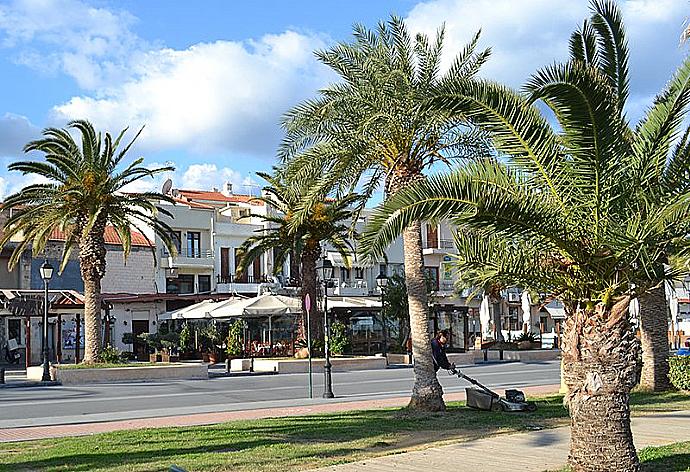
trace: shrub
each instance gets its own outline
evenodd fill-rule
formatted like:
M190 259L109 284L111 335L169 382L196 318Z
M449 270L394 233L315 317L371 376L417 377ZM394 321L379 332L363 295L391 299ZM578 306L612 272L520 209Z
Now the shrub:
M523 333L525 332L523 332L512 341L519 343L520 342L522 342L527 341L533 343L537 342L539 340L538 339L535 333L531 332Z
M330 334L331 336L329 346L330 351L334 354L341 355L347 351L349 347L349 339L346 332L347 328L342 322L336 321L331 325L330 330Z
M669 378L671 382L677 389L690 391L690 356L673 356L669 358Z
M237 357L241 355L243 350L242 339L244 324L243 320L237 320L231 324L229 330L226 342L226 352L229 357Z
M185 323L182 329L179 334L179 347L182 352L190 352L194 350L194 337L191 325L190 323Z
M122 334L122 343L126 345L132 345L134 342L134 334L131 332L127 332Z
M124 363L121 352L116 348L109 345L102 349L100 356L100 360L104 363L111 364L119 364Z

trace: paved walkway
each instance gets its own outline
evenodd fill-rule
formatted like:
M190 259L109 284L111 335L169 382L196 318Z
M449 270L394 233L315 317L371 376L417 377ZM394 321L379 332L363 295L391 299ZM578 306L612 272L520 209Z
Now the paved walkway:
M569 449L569 426L526 433L500 435L480 440L464 442L395 455L391 455L348 464L317 469L321 472L385 472L389 471L402 472L417 472L425 470L444 470L451 468L476 472L493 472L499 470L513 470L541 472L547 470L558 470L566 463ZM633 418L632 423L635 444L638 449L652 445L658 445L690 440L690 410L653 414Z
M162 427L188 426L214 424L235 420L245 420L272 417L299 416L305 415L365 409L405 406L409 401L409 396L357 401L346 401L314 399L312 404L305 406L301 406L207 413L116 421L65 424L65 425L10 428L0 429L0 442L22 441L49 438L87 435L106 432ZM558 392L559 385L547 385L543 386L521 388L527 395L540 395ZM445 401L460 401L465 400L464 392L445 394Z

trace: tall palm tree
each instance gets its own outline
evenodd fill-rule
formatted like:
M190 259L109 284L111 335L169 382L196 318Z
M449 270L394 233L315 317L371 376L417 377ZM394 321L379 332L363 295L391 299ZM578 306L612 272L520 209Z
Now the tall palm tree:
M279 273L286 261L290 259L291 271L295 269L293 261L298 261L302 271L290 273L292 278L299 273L302 292L303 314L300 325L299 336L304 337L305 319L304 295L309 294L311 299L315 302L317 294L317 263L321 255L324 244L332 246L348 261L353 248L349 240L351 234L349 222L353 215L351 207L357 204L361 197L355 194L350 194L338 199L324 201L311 207L308 217L301 220L300 224L295 225L292 220L310 186L310 180L284 182L281 178L264 173L257 174L270 184L263 188L264 196L254 199L264 202L271 212L265 215L251 215L262 219L267 224L265 228L258 230L240 246L240 257L237 269L238 273L245 272L255 259L268 252L272 252L274 256L274 272ZM311 316L311 333L321 333L319 317Z
M318 97L304 102L288 112L284 120L286 135L280 154L286 164L284 171L289 178L300 179L318 169L323 177L314 181L310 197L296 215L296 220L313 205L317 204L324 188L343 192L358 188L368 200L377 189L383 188L385 198L424 178L424 173L436 163L485 154L484 140L461 118L427 106L435 87L443 82L461 81L473 76L489 56L489 50L475 52L479 34L458 54L447 71L441 74L444 29L440 28L433 40L422 34L411 37L402 19L393 16L388 22L381 22L375 31L356 24L353 40L316 53L318 59L338 74L341 80L320 91ZM420 223L416 222L403 232L405 278L407 287L413 346L415 382L409 407L432 411L445 409L441 387L434 372L428 328L428 311Z
M594 44L586 42L587 54L596 58L599 67L580 59L542 69L528 82L528 98L496 82L471 80L443 86L434 102L441 110L466 114L491 134L500 158L471 163L450 175L434 176L396 195L382 206L371 219L361 247L371 254L379 253L406 228L422 219L452 218L462 228L455 236L460 251L458 271L475 286L501 283L550 293L563 301L568 314L563 345L564 378L569 390L565 400L571 414L571 442L569 462L577 470L640 470L630 428L629 393L640 377L637 359L640 348L627 315L630 299L681 275L681 270L664 264L674 257L687 257L690 192L684 182L690 169L690 158L686 151L674 152L667 163L668 150L677 133L690 101L690 59L681 66L634 130L629 128L621 106L627 95L627 77L612 58L624 54L625 42L619 11L611 1L594 2L591 24L604 32ZM648 179L658 179L675 188L661 203L649 193ZM554 112L560 130L555 131L533 102L541 101Z
M619 92L615 96L618 108L622 110L628 97L628 49L620 16L617 11L602 3L600 8L606 15L595 15L583 23L582 27L571 35L570 44L571 60L581 62L595 68L608 77L611 83ZM645 142L634 150L642 155L629 183L639 190L630 197L643 200L640 210L645 209L644 201L652 200L656 206L663 206L687 189L686 180L680 179L668 165L667 158L670 152L679 153L687 152L687 136L671 152L671 142L675 138L683 109L687 103L687 96L679 94L667 102L666 107L646 119L666 118L670 129L662 135L662 142ZM643 364L640 384L645 390L662 391L670 388L668 359L669 355L668 326L669 311L663 284L659 284L639 296L641 338ZM659 125L641 123L636 131L649 134L649 129ZM658 264L667 263L665 254ZM678 162L677 156L671 161Z
M27 186L7 198L3 205L3 211L16 210L7 220L0 246L4 247L12 238L19 237L21 241L15 248L9 261L10 267L15 266L26 249L32 247L35 255L43 252L51 235L56 229L66 235L60 270L64 269L74 247L78 248L81 275L84 282L85 350L83 363L96 363L99 359L100 348L101 281L106 271L106 247L104 237L105 227L111 224L121 240L125 258L131 250L131 228L139 229L139 225L147 225L159 234L172 251L174 247L171 237L171 229L157 218L159 213L171 216L169 212L156 206L154 202L171 201L169 197L152 192L134 194L122 192L124 187L139 180L174 169L170 167L151 169L142 166L142 157L123 167L123 160L142 130L122 149L118 150L126 128L115 139L108 133L96 133L91 123L81 120L70 122L65 129L48 128L43 131L43 138L29 143L24 148L25 152L37 151L44 154L45 160L14 162L8 166L9 170L42 177L46 182ZM82 141L77 144L69 129L77 130Z

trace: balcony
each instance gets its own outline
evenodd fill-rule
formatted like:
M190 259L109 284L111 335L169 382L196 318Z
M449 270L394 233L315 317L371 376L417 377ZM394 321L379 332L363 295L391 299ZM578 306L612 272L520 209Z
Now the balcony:
M213 269L214 265L214 255L212 250L206 249L196 249L192 251L188 251L188 248L181 248L179 254L172 256L167 249L162 249L160 253L161 257L161 267L165 269L179 268L194 269Z
M329 296L365 296L369 295L369 290L367 282L363 280L341 282L341 279L332 279L332 286L328 288L328 292Z
M253 293L258 292L259 285L263 283L273 283L266 276L256 277L249 275L244 275L240 277L233 275L217 275L217 284L216 289L218 293L229 293L236 292Z
M456 252L455 244L453 240L445 239L432 239L423 241L423 252L425 255L436 254L446 254L452 252Z

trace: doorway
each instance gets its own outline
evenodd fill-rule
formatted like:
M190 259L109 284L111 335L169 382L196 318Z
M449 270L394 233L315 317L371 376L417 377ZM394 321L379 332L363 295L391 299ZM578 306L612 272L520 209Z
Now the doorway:
M137 360L142 361L148 361L148 350L146 344L137 337L141 334L149 332L149 320L132 320L132 329L134 340L133 346L135 355Z

